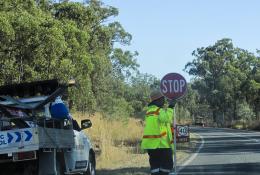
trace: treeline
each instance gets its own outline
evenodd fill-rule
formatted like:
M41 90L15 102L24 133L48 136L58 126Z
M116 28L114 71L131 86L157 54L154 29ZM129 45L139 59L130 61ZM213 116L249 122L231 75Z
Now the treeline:
M0 85L56 78L63 82L74 78L77 82L77 87L70 92L71 103L74 110L91 113L98 111L108 115L121 117L135 115L141 112L147 101L150 90L158 81L153 76L145 74L138 73L138 65L135 58L138 53L125 50L115 47L115 43L123 45L129 45L132 37L128 32L126 32L119 22L115 21L109 22L110 18L118 15L118 11L115 7L108 6L97 0L91 0L86 4L74 2L64 1L57 3L46 0L37 1L33 0L0 0Z
M191 62L190 62L185 66L185 70L194 77L190 85L190 91L187 97L184 99L185 107L190 113L192 118L201 117L216 123L220 126L231 126L233 121L242 121L246 123L249 123L260 119L260 62L259 51L255 54L243 49L235 47L230 39L224 39L217 41L214 45L199 48L191 54L196 58Z
M77 82L77 86L69 93L73 110L90 113L101 112L108 116L116 117L141 116L148 101L151 89L158 88L159 80L153 76L146 74L140 74L138 70L139 65L135 59L138 53L121 49L118 45L130 45L132 36L126 32L119 22L110 19L118 14L118 9L108 6L97 0L91 0L85 4L67 1L57 3L46 0L0 0L0 85L30 81L51 79L55 78L61 81L67 81L74 78ZM193 78L190 83L188 93L175 107L179 122L181 119L194 121L196 117L202 117L209 121L224 125L229 125L235 120L242 120L248 122L260 119L260 50L255 54L243 49L235 47L230 39L221 39L211 46L198 48L191 54L196 58L186 65L185 69Z

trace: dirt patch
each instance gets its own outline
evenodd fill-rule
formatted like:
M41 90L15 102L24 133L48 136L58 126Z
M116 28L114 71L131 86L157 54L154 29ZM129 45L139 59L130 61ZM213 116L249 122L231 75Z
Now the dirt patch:
M149 170L149 166L148 155L146 154L130 154L128 153L125 158L121 160L123 161L118 162L111 167L112 168L107 168L103 169L99 168L97 170L97 175L148 175L150 174ZM181 150L177 151L177 154L178 164L182 164L189 156L191 152L190 149L188 150Z

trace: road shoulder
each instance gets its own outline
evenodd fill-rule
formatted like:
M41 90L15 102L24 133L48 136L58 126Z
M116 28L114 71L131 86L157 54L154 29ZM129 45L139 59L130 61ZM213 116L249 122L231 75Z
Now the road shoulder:
M204 144L204 138L200 135L196 133L193 133L193 137L194 137L191 142L194 142L190 145L194 146L190 149L192 152L190 152L189 156L184 159L178 163L179 165L177 167L177 172L179 172L192 162L197 156L202 148L203 148Z

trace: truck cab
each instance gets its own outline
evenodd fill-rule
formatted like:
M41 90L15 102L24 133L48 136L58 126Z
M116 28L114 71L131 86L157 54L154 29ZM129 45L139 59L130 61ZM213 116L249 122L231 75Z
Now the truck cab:
M205 121L203 117L196 117L195 120L195 124L194 122L195 126L200 126L204 127L205 125Z

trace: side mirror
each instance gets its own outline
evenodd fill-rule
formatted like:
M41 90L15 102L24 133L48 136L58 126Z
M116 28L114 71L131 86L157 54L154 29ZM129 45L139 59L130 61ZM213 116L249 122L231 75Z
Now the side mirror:
M84 129L90 128L92 126L92 122L88 119L84 119L86 120L82 120L81 123L81 127L82 131Z

